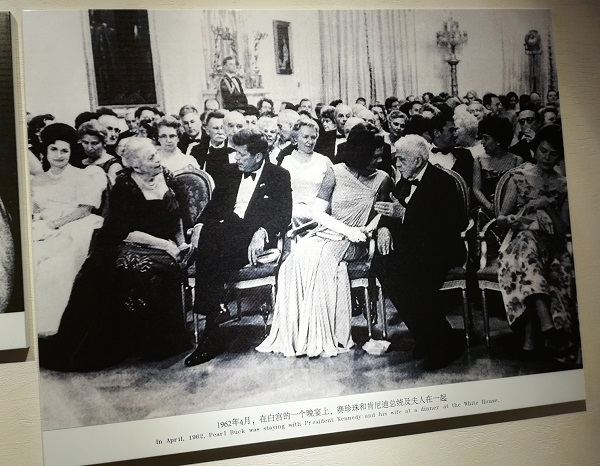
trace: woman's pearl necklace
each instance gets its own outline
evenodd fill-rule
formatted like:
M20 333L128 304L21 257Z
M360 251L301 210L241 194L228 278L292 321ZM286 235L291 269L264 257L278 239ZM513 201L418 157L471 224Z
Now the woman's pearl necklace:
M158 185L158 176L151 177L148 181L144 180L143 178L138 175L136 175L136 179L140 182L143 188L147 190L154 190Z

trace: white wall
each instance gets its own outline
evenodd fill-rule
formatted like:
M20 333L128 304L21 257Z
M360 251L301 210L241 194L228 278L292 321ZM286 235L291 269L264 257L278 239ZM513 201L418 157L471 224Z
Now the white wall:
M514 90L521 94L527 86L519 80L524 63L523 37L529 29L539 29L545 44L549 25L546 15L530 11L497 11L492 15L478 10L417 10L415 14L415 30L417 82L415 93L450 91L449 67L436 43L436 33L451 14L469 34L469 42L459 54L458 77L461 96L469 89L477 90L481 97L485 91L504 92ZM90 108L83 35L87 24L87 16L78 12L55 14L50 20L58 27L47 28L43 23L47 17L38 16L25 31L25 71L27 76L40 75L44 78L26 81L27 107L32 114L53 112L60 121L71 123L77 114ZM251 33L264 31L269 35L260 42L258 64L262 74L264 88L277 103L285 99L296 103L303 97L311 98L315 103L322 99L323 91L318 11L258 11L240 12ZM204 37L203 39L201 13L185 10L150 12L150 29L155 63L158 68L159 94L168 113L177 113L181 106L189 103L201 107L205 88ZM293 65L293 75L276 75L272 23L274 19L290 22ZM502 62L514 63L514 68L506 73ZM503 37L509 47L502 48Z
M599 247L600 225L600 160L598 156L600 119L593 97L600 94L600 65L597 42L600 38L600 8L596 2L581 0L455 0L455 4L464 8L501 7L554 8L555 43L560 77L561 105L565 134L569 188L576 263L588 402L587 411L508 422L504 416L486 416L481 425L467 426L467 420L434 424L430 433L409 436L410 429L397 429L406 435L384 439L308 448L261 455L265 448L249 446L233 449L231 453L242 457L210 464L246 465L267 464L312 465L465 464L545 465L564 464L598 464L600 459L600 339L597 332L600 327ZM29 334L33 345L26 357L20 354L0 354L0 360L13 362L0 365L0 465L37 466L42 464L37 361L33 324ZM16 16L19 34L22 8L77 8L98 6L90 0L0 0L0 9L9 10ZM406 0L371 3L368 7L446 8L447 0ZM326 4L311 0L303 3L301 7L361 8L366 6L363 0L331 0ZM207 452L195 455L144 462L153 465L200 463L211 457ZM143 7L141 0L105 0L101 5L106 8ZM242 8L248 5L234 0L206 3L206 6ZM73 96L82 94L80 89L76 92L62 92L62 105L70 106ZM146 0L145 5L166 8L174 4L163 0ZM176 7L197 8L197 0L179 0ZM271 8L282 3L262 0L252 7ZM57 89L36 89L36 95L49 95ZM20 101L18 113L22 122L25 114L25 105ZM43 113L45 101L41 101L32 111ZM85 108L86 102L72 104L78 110ZM25 141L21 134L21 152L25 153ZM62 77L76 70L61 70ZM467 86L481 89L477 83ZM349 434L346 438L354 440L355 436ZM300 7L298 2L289 7Z
M24 71L27 82L26 90L27 108L33 115L49 113L53 114L58 120L72 125L76 116L81 112L91 110L86 64L83 43L83 15L79 10L68 12L58 12L49 16L33 16L33 20L23 32L23 47L27 52L24 62ZM53 26L48 28L49 22Z

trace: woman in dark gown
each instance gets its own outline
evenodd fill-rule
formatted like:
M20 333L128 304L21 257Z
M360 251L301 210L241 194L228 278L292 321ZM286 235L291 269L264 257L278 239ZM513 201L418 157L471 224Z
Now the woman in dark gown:
M181 217L173 175L162 168L156 149L149 139L129 138L123 149L123 163L128 167L119 175L110 195L108 211L104 224L93 241L90 254L76 278L68 305L63 315L57 335L47 338L41 338L39 343L40 365L45 368L63 371L88 371L101 369L120 362L135 349L146 359L158 360L186 351L191 346L186 334L181 306L181 270L177 261L184 244L181 226Z

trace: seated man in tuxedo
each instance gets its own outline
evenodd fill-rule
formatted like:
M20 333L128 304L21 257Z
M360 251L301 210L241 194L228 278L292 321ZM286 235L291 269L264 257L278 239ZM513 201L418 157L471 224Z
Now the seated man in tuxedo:
M376 256L373 266L382 285L383 291L389 297L417 343L412 354L417 358L424 358L423 366L424 370L434 370L446 366L460 356L462 339L455 338L451 327L444 314L439 289L448 270L464 259L465 250L460 234L463 227L462 200L452 177L429 163L429 145L424 138L417 135L405 135L396 142L396 170L401 176L391 197L391 202L376 202L375 210L383 215L378 233L378 249L381 255Z
M430 137L432 143L429 162L454 171L460 175L465 181L470 190L472 186L473 170L473 165L474 161L470 151L467 149L456 147L456 128L452 109L445 104L440 104L441 113L430 119L429 130Z
M196 350L185 359L185 366L192 366L206 362L223 352L223 342L220 335L218 319L224 294L223 285L231 273L248 264L256 265L259 254L276 243L278 234L285 232L291 220L292 204L290 175L286 170L270 163L265 159L269 144L257 128L249 127L241 130L233 136L236 152L237 173L230 172L230 179L216 187L212 198L199 218L192 237L192 243L197 245L196 274L194 312L206 315L206 323L202 338Z
M199 144L208 145L208 138L202 130L202 122L197 109L192 105L187 104L180 108L179 115L184 132L181 136L177 145L180 150L186 155L190 155L192 148Z
M333 115L336 128L335 138L331 137L328 132L324 131L317 142L315 149L316 150L323 155L327 156L335 164L338 151L339 145L346 142L344 127L347 121L352 115L352 110L349 106L342 103L340 103L335 107L335 111Z
M227 136L224 127L224 120L225 116L221 113L215 111L208 114L204 130L209 138L208 144L198 144L191 149L191 155L197 160L200 167L212 176L216 186L218 186L225 181L227 172L231 169L230 165L230 154L235 151L228 145Z
M225 110L233 110L245 108L248 104L248 101L243 89L241 81L236 75L237 63L235 57L228 56L223 59L223 69L225 73L220 82L219 91L221 95L222 105Z

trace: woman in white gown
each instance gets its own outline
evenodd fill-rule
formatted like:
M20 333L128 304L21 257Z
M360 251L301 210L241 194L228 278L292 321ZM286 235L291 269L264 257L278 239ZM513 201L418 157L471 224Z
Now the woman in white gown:
M292 137L298 148L282 160L281 167L286 169L290 173L293 201L292 222L294 228L312 220L312 206L316 198L326 173L333 165L328 157L313 151L319 135L318 124L308 117L301 117L292 127Z
M374 230L378 220L373 207L377 200L387 200L393 186L389 175L374 168L379 161L375 153L377 142L376 128L359 124L352 129L348 137L346 162L335 165L328 170L313 206L313 217L320 225L308 235L300 240L280 269L278 281L278 289L272 326L269 336L257 349L259 351L281 353L285 356L334 356L349 349L354 345L350 332L351 310L350 285L345 261L360 259L366 255L367 232Z
M35 299L38 333L43 334L55 333L68 300L75 277L87 256L93 231L102 225L102 218L91 213L92 209L100 207L102 194L107 185L107 177L100 167L92 165L82 170L69 164L69 159L78 141L77 134L73 128L65 124L56 123L48 126L42 131L42 147L50 166L49 170L33 177L31 183L31 191L33 206L32 238L35 269Z

